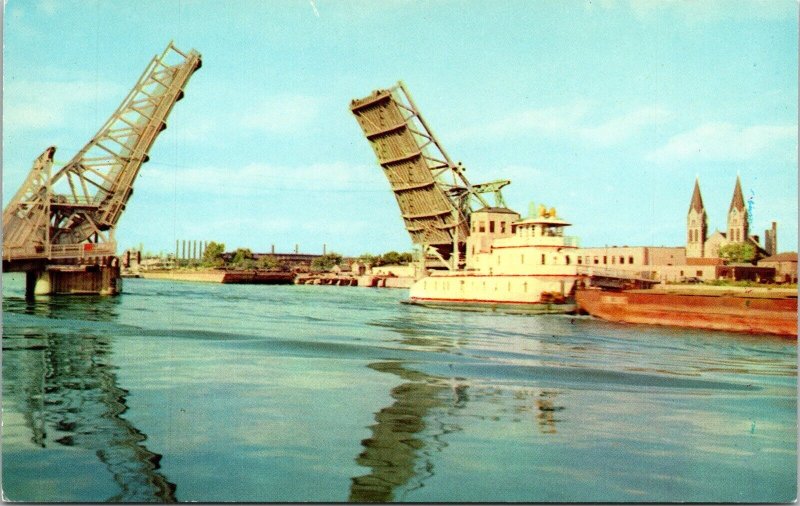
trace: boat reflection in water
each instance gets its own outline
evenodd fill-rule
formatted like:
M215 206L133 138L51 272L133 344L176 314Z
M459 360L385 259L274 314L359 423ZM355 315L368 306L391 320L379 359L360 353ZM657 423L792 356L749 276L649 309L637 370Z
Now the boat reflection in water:
M111 474L120 490L107 501L122 502L176 502L174 485L158 472L161 455L151 452L142 444L147 437L122 416L127 409L126 400L127 391L118 386L111 357L111 337L103 331L103 321L114 319L116 298L87 297L83 298L48 298L25 301L17 298L4 300L4 312L25 313L39 317L53 315L69 319L70 313L99 322L96 326L87 321L87 329L70 333L49 333L40 328L37 321L3 333L3 376L15 381L4 381L4 403L14 404L31 433L31 441L40 448L52 450L61 447L92 451ZM4 466L4 474L7 484L12 485L13 471ZM12 451L6 443L4 452ZM15 496L6 486L6 493ZM42 484L48 480L41 476Z

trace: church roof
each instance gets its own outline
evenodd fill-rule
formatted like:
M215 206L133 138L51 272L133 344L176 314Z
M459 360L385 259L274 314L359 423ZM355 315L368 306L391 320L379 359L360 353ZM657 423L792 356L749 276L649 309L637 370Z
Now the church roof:
M745 204L744 200L739 175L737 178L733 196L729 210L730 213L734 208L742 212L745 208Z
M700 191L699 184L699 179L696 179L693 193L690 205L690 210L693 209L699 213L701 213L704 211L704 207Z

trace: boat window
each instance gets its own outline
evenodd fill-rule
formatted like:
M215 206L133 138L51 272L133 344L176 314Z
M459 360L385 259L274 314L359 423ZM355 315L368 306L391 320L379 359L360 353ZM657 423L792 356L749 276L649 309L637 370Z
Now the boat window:
M571 262L570 256L568 255L566 255L565 258L566 263L568 266Z
M485 232L485 226L484 222L479 222L479 232Z
M622 256L619 257L619 262L620 264L624 264L624 257Z
M603 256L603 264L607 264L607 256Z
M490 233L494 233L495 231L495 223L494 221L490 221L489 224L489 231Z
M505 234L505 227L506 223L505 221L501 221L500 224L500 232L501 234Z
M520 263L523 264L524 264L524 254L521 254L521 256Z
M599 260L597 256L596 255L593 259L593 262L596 266L599 262Z
M628 261L629 264L633 264L633 256L629 256Z
M581 265L582 263L582 257L578 256L577 259L577 264ZM567 257L567 261L569 264L569 257Z
M543 254L541 256L541 263L543 266L546 262L546 256L547 255Z

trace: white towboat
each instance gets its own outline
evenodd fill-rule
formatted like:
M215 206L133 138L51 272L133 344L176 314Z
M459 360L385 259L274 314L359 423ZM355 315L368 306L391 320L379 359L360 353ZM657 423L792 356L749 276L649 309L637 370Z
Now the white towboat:
M508 312L543 313L562 313L575 311L574 288L578 279L576 250L578 246L577 238L563 235L564 229L571 224L557 217L555 208L548 210L540 205L538 212L522 220L518 213L506 208L484 208L472 213L470 220L470 235L467 240L466 267L462 270L434 271L411 286L408 303L439 307L480 310L490 309Z

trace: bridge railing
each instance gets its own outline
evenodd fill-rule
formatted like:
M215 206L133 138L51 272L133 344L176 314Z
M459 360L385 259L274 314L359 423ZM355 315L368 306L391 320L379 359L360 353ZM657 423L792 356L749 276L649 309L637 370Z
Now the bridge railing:
M55 259L83 259L100 256L116 255L116 242L103 243L62 244L38 246L34 245L27 245L23 247L8 248L3 250L3 259L7 261L24 260Z

